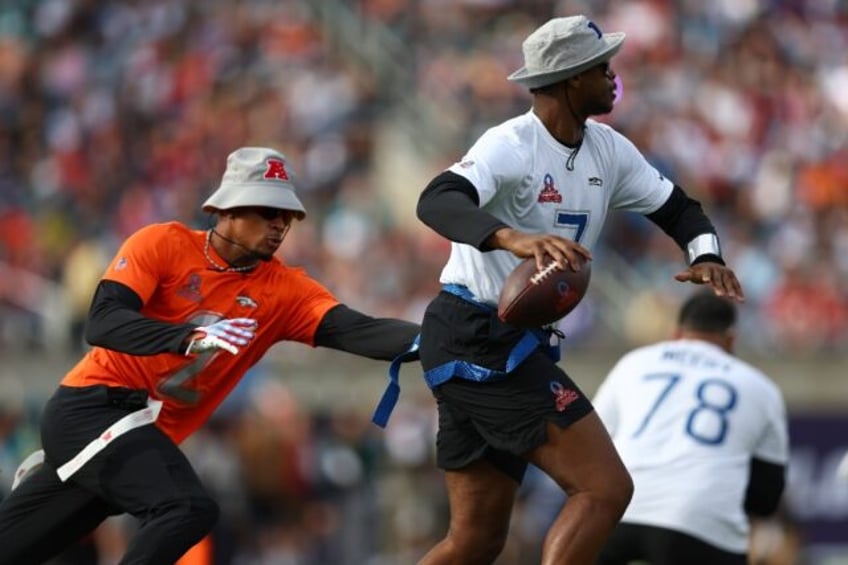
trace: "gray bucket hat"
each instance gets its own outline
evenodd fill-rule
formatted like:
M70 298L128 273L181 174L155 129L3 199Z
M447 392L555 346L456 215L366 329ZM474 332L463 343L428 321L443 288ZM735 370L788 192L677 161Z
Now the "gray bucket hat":
M257 147L245 147L236 150L228 156L226 169L219 187L205 202L202 207L204 211L211 212L246 206L260 206L295 211L300 221L306 216L305 208L296 195L292 181L293 173L289 167L285 155L272 149Z
M620 48L626 35L620 32L604 34L596 24L583 15L551 19L527 37L522 45L525 65L509 76L508 80L519 83L528 88L537 88L556 83L576 75L612 57Z

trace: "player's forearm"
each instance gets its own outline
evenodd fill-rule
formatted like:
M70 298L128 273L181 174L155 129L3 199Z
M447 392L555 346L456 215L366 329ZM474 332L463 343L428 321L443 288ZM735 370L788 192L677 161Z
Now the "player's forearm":
M141 299L129 287L113 281L102 281L98 287L86 322L85 339L89 344L133 355L152 355L162 353L181 353L185 348L183 343L196 326L192 324L173 324L159 321L143 316L139 311L142 305Z
M420 220L441 235L452 241L469 244L482 251L493 249L487 244L491 235L499 229L506 227L504 223L479 207L479 202L476 191L468 180L454 173L447 171L435 177L421 195L417 208L417 215Z
M704 212L700 203L688 196L679 186L675 186L668 200L657 210L646 216L668 235L673 238L680 248L686 252L690 264L708 261L724 264L719 247L715 229L712 223Z
M338 350L373 359L391 360L409 349L420 330L420 326L416 323L390 318L374 318L342 305L338 305L327 312L316 331L315 345Z

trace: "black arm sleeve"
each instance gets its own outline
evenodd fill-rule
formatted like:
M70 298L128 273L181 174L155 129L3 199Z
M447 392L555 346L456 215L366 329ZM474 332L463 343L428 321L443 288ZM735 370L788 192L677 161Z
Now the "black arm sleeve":
M751 460L750 473L744 504L745 513L756 516L768 516L774 513L778 507L785 485L785 466L767 462L755 458Z
M671 194L665 203L656 211L645 216L658 226L668 235L673 238L679 247L685 252L688 243L699 235L709 233L716 234L715 228L704 212L700 203L686 195L682 188L675 185ZM708 261L724 264L723 260L717 255L703 255L692 263Z
M341 304L329 310L319 324L315 337L315 345L343 351L373 359L392 360L398 355L407 351L420 331L420 326L412 322L389 318L374 318Z
M131 289L125 285L114 281L102 280L96 290L86 323L85 338L89 344L102 347L129 354L142 356L169 352L174 353L182 353L181 348L183 341L197 326L192 324L172 324L152 319L142 315L140 311L143 305L141 298Z
M417 215L420 220L442 236L456 242L469 244L482 251L492 250L484 243L496 230L509 226L490 214L479 208L479 196L470 181L458 174L448 171L444 171L433 179L421 194L417 207Z

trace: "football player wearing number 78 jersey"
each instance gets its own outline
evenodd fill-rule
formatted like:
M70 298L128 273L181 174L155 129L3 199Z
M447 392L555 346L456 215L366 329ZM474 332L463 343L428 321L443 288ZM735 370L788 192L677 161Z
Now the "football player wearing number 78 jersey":
M787 423L783 397L778 387L763 372L734 356L733 349L736 312L733 303L711 294L695 294L680 309L676 338L630 351L615 366L599 388L593 402L636 486L633 499L603 550L597 565L625 565L636 560L653 565L746 565L750 523L747 515L766 516L776 511L783 489L788 453Z
M335 349L378 360L414 357L418 324L395 319L376 319L343 305L323 285L274 256L295 220L303 220L306 211L295 193L290 166L281 153L264 147L244 147L230 154L220 187L206 200L203 209L217 216L214 228L197 231L177 222L149 225L132 234L122 245L96 289L86 326L86 340L94 346L66 375L44 409L42 420L42 451L35 453L20 466L11 495L0 503L0 563L32 565L43 562L89 532L110 514L129 513L141 521L121 563L160 565L174 562L211 530L219 511L177 445L201 426L245 374L276 342L292 341Z

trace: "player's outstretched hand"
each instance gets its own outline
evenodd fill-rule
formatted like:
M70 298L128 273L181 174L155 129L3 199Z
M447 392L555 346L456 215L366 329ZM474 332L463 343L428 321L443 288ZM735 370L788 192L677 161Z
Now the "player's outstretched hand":
M730 268L715 262L702 262L689 267L675 276L676 281L687 282L711 287L716 295L726 297L743 303L745 299L742 288L735 274Z
M239 351L239 347L246 345L253 339L258 324L255 319L247 318L234 318L221 320L208 326L202 326L195 329L185 353L186 355L197 354L216 349L224 349L235 356Z

